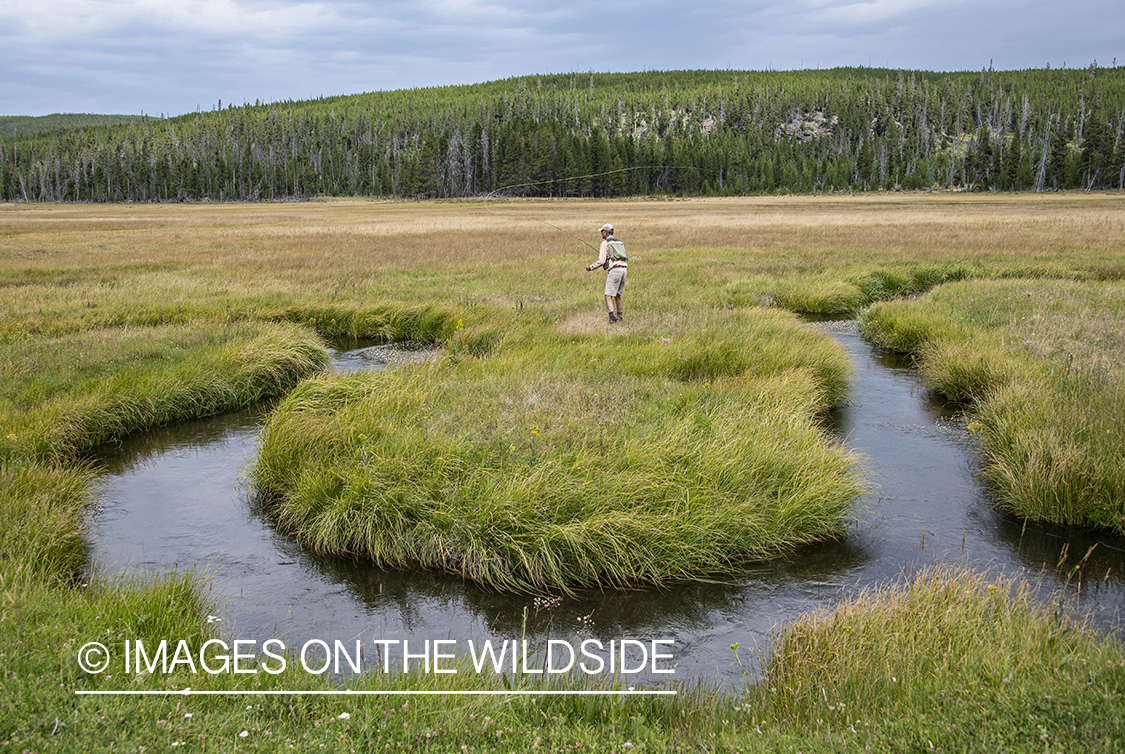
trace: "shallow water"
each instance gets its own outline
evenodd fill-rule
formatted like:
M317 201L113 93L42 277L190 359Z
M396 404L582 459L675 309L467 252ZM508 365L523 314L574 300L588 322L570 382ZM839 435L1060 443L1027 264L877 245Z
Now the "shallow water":
M318 556L274 530L269 519L249 499L241 473L254 455L263 407L156 430L99 451L106 484L93 520L94 567L112 573L141 569L197 566L213 574L210 583L227 640L281 638L291 650L310 639L360 641L374 654L371 640L410 640L412 653L426 640L501 641L526 636L535 647L550 638L578 646L582 640L673 639L673 674L629 676L640 681L707 681L730 687L746 677L730 646L740 643L739 656L752 675L755 650L768 650L771 630L818 606L830 607L838 598L934 562L962 563L1032 576L1048 591L1060 589L1101 627L1121 635L1120 609L1125 603L1125 539L1063 528L1026 525L998 512L976 480L977 452L956 410L925 389L904 359L872 348L849 323L827 325L856 365L850 402L831 417L832 429L863 455L875 488L863 501L859 519L842 540L804 548L786 557L750 566L715 583L693 584L664 590L585 593L540 611L531 597L497 594L443 574L384 570L338 558ZM333 354L338 370L383 368L356 349ZM1095 545L1078 582L1056 566L1065 549L1070 567ZM399 353L391 353L388 363L409 357Z

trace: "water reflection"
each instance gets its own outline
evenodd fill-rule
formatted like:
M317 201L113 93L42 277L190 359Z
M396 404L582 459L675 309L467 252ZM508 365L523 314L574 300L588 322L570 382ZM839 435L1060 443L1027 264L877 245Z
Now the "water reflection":
M676 680L717 679L720 684L738 684L743 673L729 646L740 642L743 663L756 648L767 652L773 629L816 607L828 607L857 588L890 579L930 562L964 562L1042 577L1046 588L1066 586L1101 625L1120 631L1118 612L1125 599L1125 540L1062 528L1027 526L998 512L974 477L979 459L955 407L934 398L902 359L870 347L852 328L832 328L856 365L850 403L830 417L836 432L863 455L875 489L863 501L857 521L841 540L798 549L789 555L702 583L657 590L614 592L588 591L539 612L531 597L495 593L447 575L418 571L385 571L363 563L316 555L275 531L270 520L248 498L242 474L254 454L264 406L156 430L99 451L106 488L95 521L95 567L109 571L207 564L224 626L234 639L282 637L290 647L309 639L474 640L529 639L675 639ZM356 349L339 349L335 361L347 370L383 367ZM1079 581L1056 569L1063 547L1069 548L1067 564L1075 564L1096 543Z

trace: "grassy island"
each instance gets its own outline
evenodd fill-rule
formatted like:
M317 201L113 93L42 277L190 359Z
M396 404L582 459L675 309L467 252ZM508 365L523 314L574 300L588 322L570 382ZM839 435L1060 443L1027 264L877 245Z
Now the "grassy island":
M303 383L270 415L253 480L259 493L271 501L283 529L317 550L371 559L384 566L443 568L497 589L536 590L664 584L725 571L750 558L762 558L837 534L861 488L854 459L817 427L818 412L840 396L849 367L838 347L785 312L713 313L687 320L667 318L606 329L587 321L591 333L568 333L548 317L481 311L475 331L504 330L478 358L472 345L431 364L370 375L324 377Z

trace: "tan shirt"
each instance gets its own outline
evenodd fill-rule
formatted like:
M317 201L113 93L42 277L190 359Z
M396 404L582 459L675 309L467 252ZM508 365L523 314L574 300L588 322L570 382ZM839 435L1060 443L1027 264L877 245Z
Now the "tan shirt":
M597 261L588 266L588 269L604 266L609 258L609 243L608 239L603 239L599 251L599 256ZM608 266L606 267L607 271L618 267L627 268L627 262L623 260L609 260Z

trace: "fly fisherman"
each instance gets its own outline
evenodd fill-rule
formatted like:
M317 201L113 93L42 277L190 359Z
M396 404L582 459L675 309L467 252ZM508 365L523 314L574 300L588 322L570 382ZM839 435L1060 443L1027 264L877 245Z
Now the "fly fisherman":
M603 240L600 247L598 260L585 268L588 272L603 266L607 271L605 290L605 299L610 325L623 320L622 296L626 280L627 260L623 243L613 236L614 229L612 225L607 223L599 229Z

